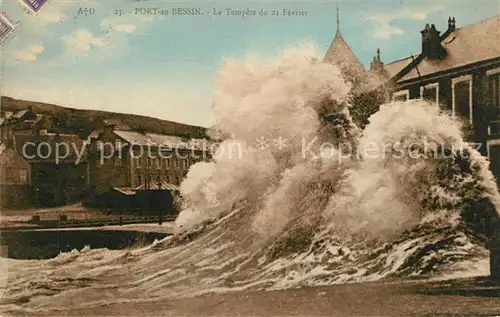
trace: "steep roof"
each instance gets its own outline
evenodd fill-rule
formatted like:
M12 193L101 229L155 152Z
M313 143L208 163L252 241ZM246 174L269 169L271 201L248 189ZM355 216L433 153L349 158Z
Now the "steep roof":
M354 76L358 77L362 76L365 72L364 66L355 55L349 46L344 39L340 31L340 26L339 9L337 5L337 28L335 36L324 57L323 62L331 64L335 64L339 66L344 74L348 77Z
M28 114L28 110L21 110L13 114L13 117L18 119L23 117L27 112Z
M447 53L446 59L440 60L435 60L424 58L417 66L421 76L425 76L434 73L448 70L463 66L493 59L500 58L500 15L499 15L474 24L457 29L449 35L441 42ZM401 82L419 77L416 69L413 68L397 81Z
M339 65L344 72L347 68L357 74L363 74L365 71L364 67L344 39L339 30L337 30L334 38L324 57L323 62Z
M43 116L43 115L36 114L36 116L33 120L29 119L26 119L22 121L15 123L13 129L18 130L28 129L32 129L36 127L37 123L38 123L42 120Z
M133 131L114 130L113 132L118 136L127 142L132 144L144 146L159 146L167 148L176 149L191 149L203 151L204 150L210 150L213 142L207 140L192 138L194 139L189 139L183 138L176 136L157 134L151 133L141 133Z
M388 78L392 78L397 74L412 61L411 57L407 57L387 64L384 64L383 68L385 72L384 73L387 77Z

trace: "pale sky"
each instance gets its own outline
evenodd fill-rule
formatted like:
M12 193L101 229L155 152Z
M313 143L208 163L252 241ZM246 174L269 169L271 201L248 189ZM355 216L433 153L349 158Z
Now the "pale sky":
M18 1L1 1L1 11L20 24L3 44L1 94L17 98L45 102L82 109L95 109L145 115L184 123L207 126L214 120L211 110L213 77L226 59L245 59L248 55L274 56L286 49L305 44L314 44L319 55L323 55L335 34L337 1L214 1L110 0L64 1L50 0L36 16L29 15ZM420 52L420 30L428 23L434 23L438 29L445 32L448 16L455 16L458 28L500 14L500 1L365 1L340 2L340 26L342 34L362 63L368 66L377 48L381 49L383 62L388 62ZM168 9L182 7L201 8L203 16L162 16L134 15L136 9L149 8ZM268 16L245 17L225 15L225 8L267 10ZM271 11L285 9L307 11L307 16L271 16ZM96 13L86 16L77 14L80 8L94 8ZM209 15L214 9L224 11L222 16ZM126 15L119 16L119 9Z

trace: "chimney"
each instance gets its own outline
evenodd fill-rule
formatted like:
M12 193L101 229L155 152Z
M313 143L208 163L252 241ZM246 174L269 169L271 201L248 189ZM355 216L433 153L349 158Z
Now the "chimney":
M104 122L103 129L104 127L104 133L109 134L107 133L111 133L113 132L115 128L115 124L113 124L109 122L105 121L107 122Z
M440 31L437 30L434 24L430 25L426 23L425 29L421 31L422 37L422 55L427 58L432 59L442 59L445 55L445 51L441 44Z
M455 31L456 29L455 21L455 17L449 17L448 24L448 31L451 32Z
M441 35L441 40L443 40L447 38L450 34L456 30L455 22L455 18L449 17L448 22L448 27L446 31Z
M54 138L56 142L60 142L62 138L61 137L59 132L56 132Z
M377 55L373 57L373 59L371 63L370 64L370 70L373 72L381 72L383 69L383 62L381 62L380 51L379 47L377 50Z

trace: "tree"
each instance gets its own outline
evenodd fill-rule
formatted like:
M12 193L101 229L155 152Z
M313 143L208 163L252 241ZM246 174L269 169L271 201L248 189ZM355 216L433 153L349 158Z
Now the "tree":
M386 102L386 93L388 88L385 77L378 73L372 72L367 72L360 69L353 65L346 63L342 63L337 66L339 66L342 74L346 80L352 86L349 98L349 102L351 106L349 110L353 121L362 130L369 122L368 118L373 114L379 110L381 105Z
M360 129L364 129L364 128L369 122L369 117L380 109L380 105L382 105L385 101L385 90L382 88L378 88L370 91L361 92L354 94L350 97L350 103L351 105L350 112L354 122L357 124Z

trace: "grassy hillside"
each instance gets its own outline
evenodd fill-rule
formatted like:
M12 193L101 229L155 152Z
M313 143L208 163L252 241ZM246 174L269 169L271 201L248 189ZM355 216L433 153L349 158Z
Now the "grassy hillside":
M97 110L87 110L68 108L57 105L50 104L32 101L20 100L5 96L1 96L1 109L4 111L14 111L26 109L30 106L36 114L41 114L45 116L43 127L53 132L78 134L81 138L86 138L90 132L101 127L105 120L114 124L123 129L127 128L131 130L144 131L188 137L194 137L201 138L206 137L206 129L202 127L188 125L156 118L137 115L109 112Z

